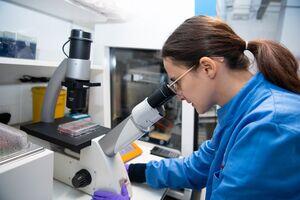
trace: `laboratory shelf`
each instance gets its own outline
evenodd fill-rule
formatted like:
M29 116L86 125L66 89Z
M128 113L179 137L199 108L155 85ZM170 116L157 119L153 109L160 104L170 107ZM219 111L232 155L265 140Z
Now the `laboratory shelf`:
M52 67L57 68L60 63L61 62L53 61L35 60L26 59L12 58L0 57L0 67L11 65L12 66L21 67L28 66L45 67ZM93 65L92 64L91 69L96 70L103 70L101 66L99 65Z
M59 64L59 62L52 61L34 60L27 59L11 58L0 57L0 65L6 65L23 66L33 66L50 67L57 67Z
M112 19L105 15L109 15L111 13L105 13L98 10L97 11L92 8L80 6L75 4L75 2L63 0L25 0L27 1L21 0L5 0L5 1L16 4L20 6L24 7L52 16L83 26L90 28L94 28L94 25L98 23L105 23ZM118 21L118 18L112 20Z

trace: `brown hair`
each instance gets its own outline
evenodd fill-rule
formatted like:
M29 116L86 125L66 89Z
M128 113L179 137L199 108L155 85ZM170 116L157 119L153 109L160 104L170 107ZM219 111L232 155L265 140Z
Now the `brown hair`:
M247 57L244 53L246 49L252 52L256 59L258 68L267 80L281 87L293 92L300 93L300 80L297 73L298 69L298 64L295 58L290 51L278 43L267 40L254 40L247 43L241 38L225 23L218 19L205 16L195 16L187 20L176 29L169 37L166 41L162 49L162 58L170 57L173 61L190 67L190 66L197 65L200 58L204 56L215 56L224 57L230 69L238 70L239 69L246 69L249 65L249 61Z

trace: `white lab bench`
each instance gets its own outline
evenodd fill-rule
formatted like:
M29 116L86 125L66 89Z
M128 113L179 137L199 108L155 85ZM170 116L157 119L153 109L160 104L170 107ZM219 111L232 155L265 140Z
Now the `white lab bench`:
M67 185L56 180L54 180L53 189L53 199L56 200L91 200L91 196L87 194L73 188ZM132 189L133 195L131 199L132 200L160 200L164 194L166 190L167 189L161 189L159 190L150 188L150 187L145 184L132 184ZM150 150L152 149L154 145L152 144L140 141L136 141L136 143L143 151L143 153L139 156L128 162L129 163L145 163L151 160L159 160L163 158L156 156L150 154Z

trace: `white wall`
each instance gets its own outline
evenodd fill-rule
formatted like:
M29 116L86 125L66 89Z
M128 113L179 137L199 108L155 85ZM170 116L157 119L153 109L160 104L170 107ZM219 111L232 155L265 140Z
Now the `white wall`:
M178 26L187 18L194 16L194 0L150 0L124 0L120 2L120 6L127 14L127 20L125 23L103 24L99 24L95 26L95 44L94 59L97 64L104 66L106 74L104 76L103 87L104 91L103 95L104 99L104 123L106 126L110 126L110 84L109 80L108 49L107 47L127 47L149 49L160 49L167 38L174 30Z
M125 23L101 24L95 26L95 35L96 39L95 44L96 48L95 53L95 62L104 64L104 46L125 47L141 48L156 49L160 49L168 36L174 29L186 19L194 15L194 0L150 0L124 0L119 2L122 8L127 14L127 20Z
M0 88L1 97L0 98L0 113L2 113L7 112L11 114L11 119L9 123L10 124L18 124L21 122L27 122L31 120L32 120L32 103L31 88L35 86L40 86L46 84L29 83L25 83L27 84L19 84L1 85Z
M247 40L247 41L259 38L271 39L272 40L277 40L278 30L278 26L279 14L277 13L270 13L266 12L262 19L257 21L255 17L248 20L233 20L229 13L229 17L227 17L227 21L226 22L232 27L235 32L245 40Z
M238 34L244 39L249 41L254 39L261 38L267 39L276 40L280 42L286 46L296 57L300 58L300 40L298 34L299 34L300 18L300 0L288 0L286 6L287 7L280 11L280 7L275 7L269 6L262 19L260 20L256 20L256 12L250 14L250 20L234 20L232 17L232 13L228 11L226 21L234 30Z
M300 18L300 1L298 0L291 0L287 2L287 7L285 11L283 23L283 26L280 40L283 44L293 52L296 57L300 60L300 40L299 36Z

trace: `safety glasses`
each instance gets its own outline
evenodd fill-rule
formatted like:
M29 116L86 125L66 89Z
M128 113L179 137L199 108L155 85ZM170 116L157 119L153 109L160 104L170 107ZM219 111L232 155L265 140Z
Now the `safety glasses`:
M194 65L186 71L175 80L172 82L166 85L175 93L177 93L180 88L178 82L180 79L181 79L195 67L195 65Z

